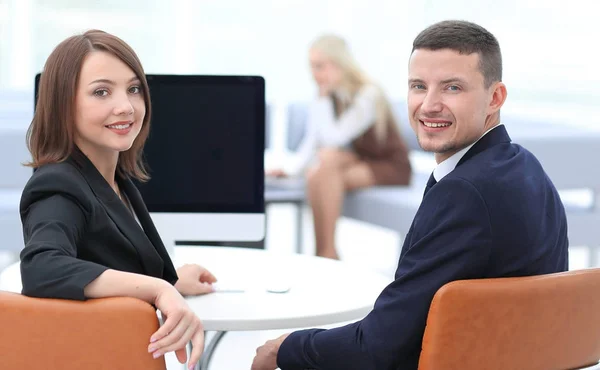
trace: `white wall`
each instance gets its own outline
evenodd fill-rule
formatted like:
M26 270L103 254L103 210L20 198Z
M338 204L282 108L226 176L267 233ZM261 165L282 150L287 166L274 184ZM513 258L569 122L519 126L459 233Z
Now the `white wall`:
M596 2L592 0L414 0L181 0L107 0L100 2L92 0L0 0L0 89L32 90L33 75L41 69L46 58L56 44L69 35L91 28L100 28L116 34L131 44L138 53L148 73L219 74L260 74L267 79L267 100L272 101L308 100L315 92L307 68L306 52L311 40L323 32L336 32L346 36L363 67L381 83L394 100L405 97L407 63L412 41L419 31L436 21L453 18L474 21L487 28L499 38L504 56L504 76L509 89L509 98L505 110L580 125L595 125L600 122L598 111L600 76L595 58L597 38Z

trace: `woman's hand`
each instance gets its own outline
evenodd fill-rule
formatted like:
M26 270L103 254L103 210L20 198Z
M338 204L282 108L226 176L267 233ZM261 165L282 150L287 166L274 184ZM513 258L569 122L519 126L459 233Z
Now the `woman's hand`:
M187 264L177 269L178 280L174 287L182 294L180 295L188 296L206 294L214 291L212 284L217 281L214 275L209 271L203 267L196 264Z
M204 349L204 329L200 319L196 316L180 293L171 284L165 284L160 288L155 299L154 304L161 312L164 324L151 336L150 343L148 350L156 359L168 352L175 351L178 361L183 364L187 359L186 345L191 340L193 347L188 364L188 369L192 369L199 361Z
M287 175L282 169L273 169L265 172L266 176L280 178L284 178L288 177L288 173Z

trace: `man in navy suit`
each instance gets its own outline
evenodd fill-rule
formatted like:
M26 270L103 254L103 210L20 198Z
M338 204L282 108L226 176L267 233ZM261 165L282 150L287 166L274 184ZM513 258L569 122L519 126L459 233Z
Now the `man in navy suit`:
M257 350L252 370L273 370L278 366L283 370L307 369L412 370L417 369L426 319L433 296L440 287L453 280L535 275L566 271L568 267L567 223L564 208L554 186L535 157L523 147L512 143L505 127L500 121L500 110L507 96L506 88L502 81L502 65L499 44L493 35L479 25L460 21L445 21L433 25L421 32L414 41L409 64L408 97L409 118L423 150L434 152L438 164L428 182L422 202L405 239L394 280L379 296L372 311L362 321L330 330L315 329L298 331L268 342Z

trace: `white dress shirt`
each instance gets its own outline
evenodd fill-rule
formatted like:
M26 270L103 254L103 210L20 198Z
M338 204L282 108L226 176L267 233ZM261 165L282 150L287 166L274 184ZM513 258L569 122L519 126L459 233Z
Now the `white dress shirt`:
M444 177L454 170L456 166L461 159L473 145L479 141L483 137L492 130L504 124L500 123L486 131L477 141L470 145L457 152L450 157L438 164L434 170L433 175L436 181L438 182Z

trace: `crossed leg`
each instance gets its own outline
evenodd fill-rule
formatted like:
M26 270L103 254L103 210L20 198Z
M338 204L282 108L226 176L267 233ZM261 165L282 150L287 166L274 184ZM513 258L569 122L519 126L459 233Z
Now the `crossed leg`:
M340 216L343 204L345 192L375 185L375 178L368 164L351 152L337 149L327 149L319 150L319 164L307 171L307 182L308 198L312 208L316 243L316 252L318 256L339 259L335 246L335 231L337 220Z

